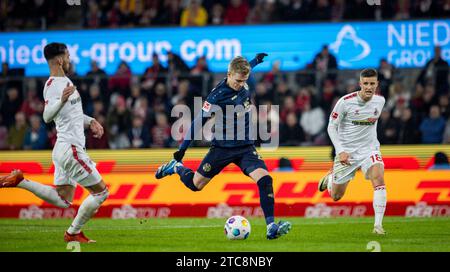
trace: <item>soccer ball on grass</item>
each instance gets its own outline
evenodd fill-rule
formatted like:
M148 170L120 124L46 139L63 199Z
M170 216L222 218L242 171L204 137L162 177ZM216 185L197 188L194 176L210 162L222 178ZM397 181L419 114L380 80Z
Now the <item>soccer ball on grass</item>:
M247 239L251 231L251 229L250 222L245 218L241 216L231 216L231 217L227 219L224 228L226 237L231 240L242 240Z

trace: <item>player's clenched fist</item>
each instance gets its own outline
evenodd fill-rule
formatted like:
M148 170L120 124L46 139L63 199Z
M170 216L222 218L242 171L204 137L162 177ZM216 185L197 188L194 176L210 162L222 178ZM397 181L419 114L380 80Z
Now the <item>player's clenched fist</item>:
M70 95L72 95L76 89L76 87L72 85L73 86L69 86L69 83L68 83L66 88L63 91L61 98L61 100L63 103L67 102L68 99Z
M100 139L104 133L104 130L100 123L94 119L93 119L90 124L90 128L93 134L94 138L96 138Z
M268 54L264 53L259 53L256 55L256 59L258 64L263 62L264 61L264 57L268 56Z

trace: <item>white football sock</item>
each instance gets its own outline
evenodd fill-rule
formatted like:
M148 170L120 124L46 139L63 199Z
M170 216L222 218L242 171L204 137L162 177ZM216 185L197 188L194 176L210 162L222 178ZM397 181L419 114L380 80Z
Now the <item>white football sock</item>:
M385 185L376 186L374 190L373 205L375 216L375 221L374 225L382 226L382 222L386 207L387 199L387 195Z
M38 197L43 200L58 207L65 208L66 208L70 207L71 203L69 201L65 200L57 193L56 189L50 186L44 185L30 180L24 179L24 180L20 182L17 186L18 187L27 190L31 192Z
M88 220L96 213L98 209L101 205L106 199L108 197L109 193L108 189L106 189L100 193L96 194L90 194L82 203L78 210L78 212L67 232L70 234L76 234L80 233L81 229Z

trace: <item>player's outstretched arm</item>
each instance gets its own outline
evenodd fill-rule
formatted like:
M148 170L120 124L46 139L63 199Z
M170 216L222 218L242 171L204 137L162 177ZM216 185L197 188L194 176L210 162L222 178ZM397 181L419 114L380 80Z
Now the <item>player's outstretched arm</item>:
M268 54L266 53L260 53L256 54L255 58L250 61L250 65L252 69L253 68L257 65L263 62L264 61L264 57L268 56Z
M174 152L173 156L176 161L180 161L182 160L184 156L186 151L190 145L194 136L198 125L200 128L199 128L200 130L203 125L203 111L201 111L196 117L191 124L190 128L186 134L184 139L181 145L180 146L178 151ZM200 123L201 125L200 127L199 125Z

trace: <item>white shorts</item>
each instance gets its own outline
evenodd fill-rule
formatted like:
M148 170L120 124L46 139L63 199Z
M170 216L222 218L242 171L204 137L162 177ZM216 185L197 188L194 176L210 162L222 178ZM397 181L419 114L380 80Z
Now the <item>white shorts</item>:
M365 178L369 179L368 175L368 171L373 165L378 164L384 165L380 151L373 151L367 155L354 158L350 155L349 161L351 165L342 165L339 160L339 156L335 157L333 168L333 183L338 184L343 184L353 179L357 170L360 168L364 174Z
M92 186L99 183L102 179L96 167L96 165L89 157L83 148L66 143L61 143L57 142L52 153L52 159L55 167L54 178L54 185L71 185L75 187L77 183L85 187Z

